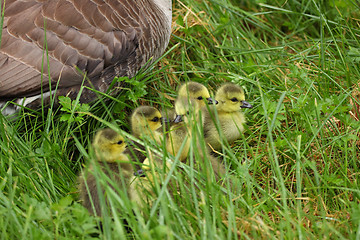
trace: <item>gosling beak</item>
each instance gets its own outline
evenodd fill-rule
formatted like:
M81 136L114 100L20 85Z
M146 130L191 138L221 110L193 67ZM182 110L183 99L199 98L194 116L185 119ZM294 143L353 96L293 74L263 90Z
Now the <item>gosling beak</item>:
M182 116L183 115L176 115L175 119L172 121L175 123L179 123L183 121Z
M210 97L205 99L207 100L209 105L214 105L212 104L217 105L218 103L218 101Z
M241 108L253 108L253 106L249 103L246 101L242 101L242 105Z
M135 145L134 141L133 141L129 139L128 138L125 142L127 146L135 146Z
M160 120L162 125L163 124L170 123L170 120L169 119L165 117L161 117Z
M134 171L134 176L141 177L145 177L145 174L143 170L141 169L139 170L135 172Z

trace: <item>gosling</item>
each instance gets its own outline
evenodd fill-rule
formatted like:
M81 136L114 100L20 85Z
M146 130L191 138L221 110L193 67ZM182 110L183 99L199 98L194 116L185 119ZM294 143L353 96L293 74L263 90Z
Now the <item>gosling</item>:
M161 129L162 122L165 121L161 114L156 108L149 106L141 106L136 108L130 118L131 128L132 135L137 138L142 140L147 139L153 139L157 144L161 145L163 140L163 133L160 131ZM125 154L128 154L133 160L138 162L138 165L142 163L145 159L147 157L145 153L145 147L141 144L135 142L131 142L133 143L129 143L128 147L125 151ZM137 170L139 170L139 166L137 166Z
M125 139L115 131L109 128L99 130L96 134L92 145L95 152L96 159L96 163L103 172L118 185L113 187L114 190L122 187L126 190L134 171L132 164L129 158L124 153L126 146ZM106 194L104 188L99 186L99 183L94 174L94 165L90 164L88 168L84 170L82 174L78 177L79 185L80 198L84 207L93 215L102 216L101 202L99 196L100 193L103 198Z
M156 189L161 186L163 181L170 166L169 164L164 165L161 157L157 155L151 155L145 159L142 165L141 174L137 174L133 176L130 182L129 191L130 199L135 203L136 203L139 209L142 213L146 206L151 206L153 202L156 197Z
M240 138L241 137L241 133L244 129L244 125L246 121L245 117L240 108L252 108L253 106L249 103L245 101L245 97L244 90L239 86L232 83L226 83L220 87L216 93L215 98L219 103L213 108L209 107L209 111L205 111L204 118L204 137L207 144L214 150L219 150L222 148L222 144L221 135L227 142L231 143Z
M177 115L174 121L175 122L170 131L168 135L167 142L167 151L175 156L179 155L179 160L184 163L188 160L191 144L195 144L194 150L199 154L199 158L202 159L202 162L197 164L199 167L204 168L208 171L210 169L203 165L205 158L207 158L215 174L216 181L220 180L220 179L226 175L226 170L224 165L216 158L209 153L208 149L202 149L201 144L193 139L196 134L197 140L202 139L203 131L202 133L204 119L201 114L198 102L194 100L189 100L185 98L178 98L175 103L175 107Z
M191 81L181 85L178 91L178 98L182 98L187 99L192 101L193 100L198 104L198 108L199 110L206 106L206 104L215 104L218 102L217 101L211 98L208 90L203 84ZM176 113L175 109L172 109L163 114L165 117L166 115L168 119L174 119L176 115Z
M196 123L200 129L202 128L203 120L199 114L200 107L198 101L189 99L182 97L178 97L175 103L175 108L176 116L168 134L166 142L167 151L174 156L177 156L179 153L179 159L181 162L185 162L188 156L189 151L192 140L191 141L192 135L192 123Z

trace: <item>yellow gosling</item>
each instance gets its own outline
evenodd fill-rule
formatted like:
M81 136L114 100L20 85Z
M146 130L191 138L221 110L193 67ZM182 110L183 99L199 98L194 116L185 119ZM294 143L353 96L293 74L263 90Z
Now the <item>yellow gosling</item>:
M199 109L199 103L195 100L191 100L184 98L178 97L175 103L175 110L177 115L171 127L167 137L167 142L166 146L169 153L175 156L179 155L179 159L181 162L185 162L188 156L189 151L191 142L191 121L193 120L197 121L198 120L197 124L202 125L202 119L198 119Z
M205 112L204 121L204 133L205 141L209 144L211 148L216 150L220 150L222 146L221 136L230 143L233 142L241 137L241 133L244 129L243 123L245 125L246 120L241 108L252 108L252 105L245 101L245 97L244 90L239 86L231 83L227 83L220 87L216 93L215 98L218 102L217 106L212 108L210 106L210 111ZM216 126L218 126L221 133L220 134Z
M92 143L95 152L96 160L95 164L111 179L115 182L117 186L111 186L113 189L118 188L127 189L128 183L132 176L134 171L130 159L124 153L126 145L124 138L112 129L107 128L97 132L94 138L93 145ZM101 193L103 198L105 194L104 187L99 185L94 173L94 165L91 163L78 178L79 182L80 199L82 200L82 204L89 210L89 212L95 215L102 216L101 203L99 196Z

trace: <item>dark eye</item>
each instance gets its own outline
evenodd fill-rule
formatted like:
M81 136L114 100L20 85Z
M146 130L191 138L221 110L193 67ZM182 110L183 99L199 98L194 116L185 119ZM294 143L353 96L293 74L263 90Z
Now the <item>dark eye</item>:
M155 117L150 121L157 122L159 121L159 118L158 117Z
M188 111L187 110L186 115L189 115L191 113Z
M124 142L120 140L120 141L117 142L118 145L120 145Z
M238 99L234 97L234 98L231 99L232 102L237 102L238 100Z
M203 98L204 97L200 96L196 99L201 100L203 100Z

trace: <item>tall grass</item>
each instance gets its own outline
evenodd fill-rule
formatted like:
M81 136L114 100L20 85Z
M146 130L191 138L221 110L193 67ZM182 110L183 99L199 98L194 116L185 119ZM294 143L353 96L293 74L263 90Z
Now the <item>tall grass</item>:
M41 113L22 111L14 120L0 116L0 189L0 226L2 239L61 239L118 238L221 239L250 238L336 238L351 239L360 238L359 171L359 108L353 107L360 103L355 94L360 80L359 5L352 1L260 1L214 0L203 1L175 0L174 5L173 33L167 55L158 62L151 71L145 71L115 98L108 100L106 96L88 109L78 104L67 111L57 110ZM76 179L83 164L88 161L88 146L95 131L105 125L128 130L128 116L131 109L142 104L150 104L161 108L171 107L176 94L176 88L180 83L191 80L203 83L214 92L221 83L231 81L244 87L247 99L255 108L245 111L248 121L242 138L222 151L228 171L222 185L203 167L198 168L197 164L208 164L207 159L200 158L197 147L191 148L189 165L179 163L177 158L164 154L163 160L173 163L170 174L166 175L156 191L158 196L150 206L141 212L123 195L115 194L108 188L109 212L113 217L104 218L101 227L98 218L90 215L79 203L76 192ZM174 190L166 187L175 181L180 186ZM101 177L100 181L112 181ZM196 141L203 143L202 137Z

